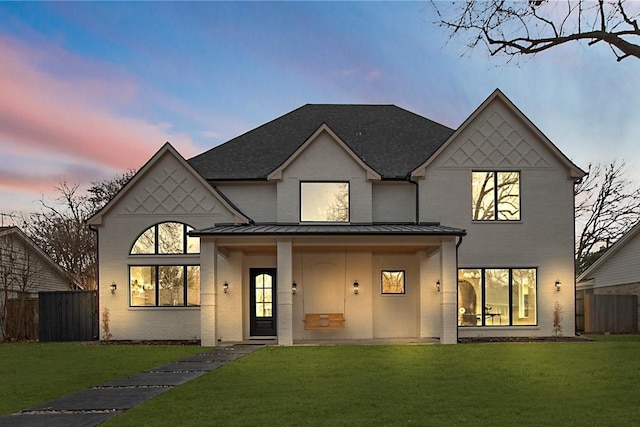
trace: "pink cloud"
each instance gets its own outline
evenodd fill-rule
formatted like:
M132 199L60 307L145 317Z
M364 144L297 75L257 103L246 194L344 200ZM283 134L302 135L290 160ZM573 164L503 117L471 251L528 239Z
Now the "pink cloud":
M372 70L366 73L365 78L365 80L370 81L372 81L380 79L382 76L383 78L383 72L379 70L375 69L377 70Z
M198 151L188 136L171 133L171 125L151 123L138 118L121 115L114 111L118 105L126 104L135 100L137 90L135 82L131 79L113 77L104 71L103 64L91 64L54 46L38 48L4 37L0 37L0 49L3 53L3 58L0 62L0 138L11 143L13 150L24 152L35 149L58 153L62 156L74 158L78 162L95 165L103 168L121 170L140 167L166 140L171 141L186 158Z

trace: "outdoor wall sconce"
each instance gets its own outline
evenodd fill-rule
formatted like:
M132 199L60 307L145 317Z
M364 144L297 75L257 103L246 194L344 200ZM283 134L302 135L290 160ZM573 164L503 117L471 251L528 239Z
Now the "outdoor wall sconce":
M228 291L229 285L227 281L226 280L223 284L223 292L226 294Z
M353 284L354 294L357 295L358 295L359 291L359 284L357 280L356 281L355 280Z
M297 291L297 283L294 281L292 284L291 289L292 295L295 295Z
M112 282L111 286L110 284L110 288L111 294L114 294L117 288L117 284L115 282Z
M441 284L440 280L437 280L436 283L436 288L437 292L440 292L441 290Z
M555 283L555 287L557 292L559 292L561 288L561 284L560 280L556 280Z

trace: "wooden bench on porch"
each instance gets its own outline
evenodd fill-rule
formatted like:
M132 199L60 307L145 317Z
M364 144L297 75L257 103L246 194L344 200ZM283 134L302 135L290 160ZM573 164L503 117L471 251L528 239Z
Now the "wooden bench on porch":
M305 330L340 330L344 329L344 323L345 321L343 313L309 313L305 315Z

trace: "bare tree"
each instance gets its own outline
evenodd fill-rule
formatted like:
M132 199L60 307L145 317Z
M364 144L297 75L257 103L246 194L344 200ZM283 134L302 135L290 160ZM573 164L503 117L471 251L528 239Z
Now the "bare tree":
M33 322L33 306L29 303L37 284L43 277L43 269L31 251L12 234L8 234L0 238L0 337L23 340L30 337L29 327Z
M589 166L589 173L580 183L575 186L576 210L576 229L578 233L576 240L576 251L575 255L577 271L581 273L603 253L602 246L606 248L615 242L640 220L640 187L634 182L626 177L625 163L615 161L605 167L599 164Z
M30 215L25 221L25 231L49 256L65 270L74 286L88 290L96 288L96 276L97 244L95 234L84 221L107 204L131 178L136 173L132 169L125 173L108 180L92 183L86 194L81 191L78 184L60 183L56 188L58 196L54 201L41 200L41 211Z
M339 190L335 193L334 197L334 201L328 206L327 213L327 220L335 222L349 222L349 188L347 184L341 184Z
M437 13L440 25L448 29L451 37L461 34L468 38L468 47L473 48L480 44L485 44L491 55L504 54L510 56L534 54L574 41L586 41L590 46L600 42L605 43L609 46L618 61L630 57L640 58L640 47L638 43L640 32L637 19L640 14L640 3L621 0L606 1L602 0L557 1L541 0L518 1L496 0L473 0L449 2L437 2L433 0L431 2Z
M85 219L90 215L93 209L86 196L80 194L79 185L62 182L56 189L58 197L52 202L41 199L42 210L31 215L26 222L26 231L33 240L57 263L65 270L74 286L85 289L95 289L96 238L94 234L85 223Z
M93 214L106 205L136 174L136 169L129 169L129 170L110 179L93 182L91 186L87 191L88 195L88 201L94 211L90 213Z

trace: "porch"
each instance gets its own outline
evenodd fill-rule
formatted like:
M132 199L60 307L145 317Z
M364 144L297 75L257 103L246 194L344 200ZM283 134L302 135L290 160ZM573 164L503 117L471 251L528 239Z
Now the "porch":
M414 343L457 342L456 290L457 284L457 265L456 246L463 231L432 224L374 226L368 225L295 226L221 226L192 233L201 238L201 340L203 345L215 345L219 343L271 340L278 345L316 345ZM314 318L324 319L329 327L308 327ZM389 277L397 277L402 283L388 284Z
M340 340L322 339L294 340L292 346L317 346L370 345L424 345L439 344L441 339L433 337L431 338L390 338L368 339L344 339ZM278 346L278 340L275 338L271 339L252 339L239 341L219 342L218 346L253 345Z

